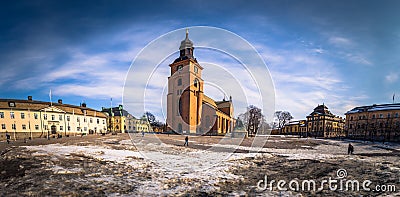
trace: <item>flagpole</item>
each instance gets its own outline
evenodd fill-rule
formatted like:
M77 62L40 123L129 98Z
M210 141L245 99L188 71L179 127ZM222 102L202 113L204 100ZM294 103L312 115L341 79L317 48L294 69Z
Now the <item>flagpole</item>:
M110 132L114 132L112 131L113 129L113 116L112 103L112 99L111 97L110 106L110 114L111 118L110 119Z
M49 96L51 105L52 107L52 92L50 88Z

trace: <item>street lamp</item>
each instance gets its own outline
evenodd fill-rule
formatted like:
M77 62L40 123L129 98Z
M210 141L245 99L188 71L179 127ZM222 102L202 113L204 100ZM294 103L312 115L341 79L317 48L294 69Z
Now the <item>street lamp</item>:
M16 121L14 121L14 141L16 141Z

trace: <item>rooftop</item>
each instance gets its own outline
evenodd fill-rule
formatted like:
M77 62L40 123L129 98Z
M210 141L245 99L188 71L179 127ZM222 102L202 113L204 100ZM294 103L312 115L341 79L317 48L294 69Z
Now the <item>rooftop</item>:
M55 107L59 109L68 113L73 113L79 115L84 115L86 112L86 115L91 116L102 117L106 117L104 116L106 115L99 111L89 108L86 107L86 104L82 104L81 106L77 106L69 104L63 104L61 100L61 102L49 102L33 100L10 99L9 99L0 99L0 109L26 110L38 111L43 110L51 106ZM15 106L10 106L10 102L11 103L15 104Z
M350 110L344 114L350 114L364 112L382 111L393 110L400 110L400 103L395 103L393 104L378 104L380 105L375 104L367 106L364 106L356 107L351 110Z

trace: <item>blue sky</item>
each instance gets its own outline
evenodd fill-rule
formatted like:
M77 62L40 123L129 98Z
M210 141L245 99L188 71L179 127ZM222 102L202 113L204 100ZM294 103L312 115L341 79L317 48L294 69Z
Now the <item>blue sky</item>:
M228 30L239 35L251 43L260 53L267 65L275 85L276 101L276 109L290 111L296 119L304 118L315 106L324 102L335 114L342 115L355 106L392 102L392 96L395 92L400 103L400 22L400 1L236 1L228 2L216 0L212 1L114 1L24 1L2 2L0 8L0 97L25 99L29 94L38 100L49 100L48 93L52 88L53 100L62 98L64 103L77 104L85 100L89 107L99 109L103 106L110 106L111 96L114 105L122 102L124 80L132 61L149 42L168 32L189 26L213 26ZM202 61L201 53L194 55ZM180 43L176 43L177 50Z

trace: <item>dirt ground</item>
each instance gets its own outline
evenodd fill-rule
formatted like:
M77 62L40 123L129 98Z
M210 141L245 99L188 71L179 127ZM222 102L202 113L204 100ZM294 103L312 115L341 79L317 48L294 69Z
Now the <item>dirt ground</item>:
M136 135L120 134L102 136L94 135L56 139L36 139L29 141L13 141L9 144L0 141L0 196L311 196L400 196L400 146L395 144L378 144L363 142L301 138L285 136L275 136L266 138L267 142L257 154L251 154L253 138L247 138L240 142L238 147L223 143L216 151L210 147L221 143L222 136L189 137L189 147L183 147L185 136L171 135ZM172 171L162 166L169 163L186 165L183 154L195 157L202 155L219 155L225 152L233 152L229 159L218 163L212 167L199 170L188 170ZM370 181L371 192L361 188L359 191L340 189L333 190L326 184L319 189L319 183L331 179L339 181L356 180L361 183L366 180ZM313 179L317 184L316 191L309 189L290 190L286 184L286 190L280 190L277 185L278 180L300 182ZM188 160L190 165L203 167L211 160ZM152 161L145 157L147 153L162 153L159 161ZM275 180L271 187L257 188L258 182L264 184L266 176L268 181ZM355 146L355 155L347 155L347 147L350 142ZM384 186L386 190L395 187L396 191L377 191L376 186ZM346 177L338 177L338 169L346 169ZM164 149L163 142L169 149Z

